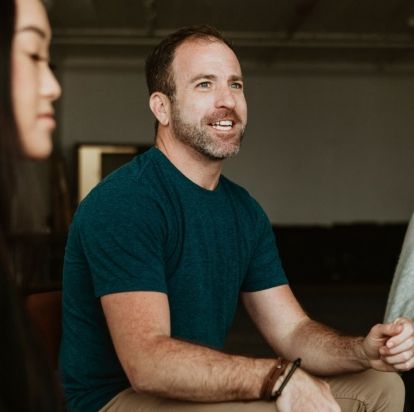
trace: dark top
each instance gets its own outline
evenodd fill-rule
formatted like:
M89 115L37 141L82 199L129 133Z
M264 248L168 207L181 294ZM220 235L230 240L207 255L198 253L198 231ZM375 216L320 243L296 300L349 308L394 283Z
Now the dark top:
M217 188L211 191L202 188L188 179L156 148L152 148L117 170L100 183L79 206L71 227L65 254L63 286L63 332L60 362L66 397L72 410L89 412L99 409L118 393L130 385L114 351L99 299L102 295L130 291L158 291L168 295L170 308L172 336L219 349L223 347L226 336L234 316L240 291L257 291L287 283L278 255L271 226L261 207L244 189L221 176Z

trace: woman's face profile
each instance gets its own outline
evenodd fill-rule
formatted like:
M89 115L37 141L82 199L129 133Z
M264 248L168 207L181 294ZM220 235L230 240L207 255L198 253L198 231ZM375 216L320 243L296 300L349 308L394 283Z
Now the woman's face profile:
M44 7L39 0L16 0L16 13L15 32L12 49L12 95L15 118L22 144L23 154L30 158L44 158L48 156L52 149L51 135L55 127L54 111L52 103L61 95L61 89L49 66L49 48L51 36L51 30Z

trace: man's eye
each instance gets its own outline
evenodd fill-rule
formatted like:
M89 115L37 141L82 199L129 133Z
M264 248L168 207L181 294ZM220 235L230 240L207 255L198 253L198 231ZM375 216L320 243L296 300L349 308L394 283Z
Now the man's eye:
M204 82L202 82L197 85L197 87L202 88L209 88L211 85L211 83L206 81Z
M240 83L232 83L231 87L237 89L242 89L243 87L244 86Z

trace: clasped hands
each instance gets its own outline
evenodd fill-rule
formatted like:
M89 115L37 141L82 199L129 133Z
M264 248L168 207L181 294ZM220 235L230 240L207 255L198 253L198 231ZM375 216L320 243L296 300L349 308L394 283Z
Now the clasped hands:
M397 372L408 371L414 367L414 327L413 323L409 318L401 317L396 319L393 323L382 324L378 324L372 327L368 335L362 340L360 353L362 363L367 369L372 368L380 371ZM340 412L340 408L333 396L328 383L320 379L308 374L302 370L297 370L285 390L285 396L281 396L277 401L277 407L280 412L297 412L305 410L311 412L318 411Z
M381 371L392 371L401 372L411 370L414 366L414 327L413 323L409 318L401 317L396 319L393 323L382 324L378 324L373 327L362 343L362 347L367 358L368 365L374 369Z

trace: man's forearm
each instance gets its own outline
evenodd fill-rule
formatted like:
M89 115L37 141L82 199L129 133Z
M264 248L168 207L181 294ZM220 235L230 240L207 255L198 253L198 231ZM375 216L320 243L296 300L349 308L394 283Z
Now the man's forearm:
M247 400L259 398L264 379L276 363L275 359L257 359L230 355L205 347L167 337L158 337L148 348L148 357L139 356L140 360L136 363L132 359L130 364L126 366L128 376L135 390L175 399L206 402L211 401Z
M290 358L301 357L303 368L312 373L320 375L330 375L339 373L360 371L369 367L369 365L363 350L362 345L363 337L357 337L345 336L326 326L307 318L297 326L295 330L289 337L289 341L284 342L283 348L284 355Z

